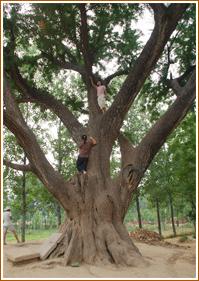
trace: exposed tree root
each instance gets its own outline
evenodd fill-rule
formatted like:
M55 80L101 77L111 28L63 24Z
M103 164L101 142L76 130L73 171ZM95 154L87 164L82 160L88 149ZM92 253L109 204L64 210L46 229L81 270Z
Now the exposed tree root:
M128 241L122 240L112 224L102 224L94 229L92 233L93 235L93 239L88 240L86 236L83 236L83 232L82 229L78 223L73 221L69 221L65 226L65 235L63 239L57 246L55 250L50 254L49 258L55 258L63 256L63 264L65 265L84 262L90 264L108 264L113 263L117 265L126 266L134 266L142 264L146 264L143 258L137 248L131 243Z
M115 191L112 193L105 190L96 197L96 189L94 199L92 196L95 185L98 179L94 178L90 178L86 175L76 175L71 181L71 183L78 192L80 200L74 207L69 215L70 219L68 218L60 228L60 232L65 234L62 240L50 255L49 258L54 258L63 256L64 265L84 262L88 264L108 264L112 263L117 265L128 266L134 266L145 262L141 254L130 238L126 229L122 222L121 215L121 207L115 193Z

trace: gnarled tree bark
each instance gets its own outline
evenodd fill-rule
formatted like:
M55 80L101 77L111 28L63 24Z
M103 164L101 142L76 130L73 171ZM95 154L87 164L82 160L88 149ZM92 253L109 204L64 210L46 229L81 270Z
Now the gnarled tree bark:
M92 65L93 59L90 55L89 46L89 40L85 4L80 4L81 26L80 30L81 44L85 69L80 72L88 90L89 122L86 128L81 125L72 113L63 104L48 93L39 91L35 87L31 87L22 76L17 66L13 65L7 73L21 94L33 102L41 103L51 110L58 116L69 131L76 143L84 132L96 138L97 144L92 150L89 160L88 175L74 175L70 181L65 181L61 174L50 165L39 145L35 136L26 123L11 92L8 78L4 77L4 124L16 137L20 146L24 149L30 164L32 172L41 180L46 187L60 203L67 213L67 218L60 231L64 233L64 237L55 250L51 253L50 257L55 257L63 255L65 264L76 262L97 263L111 263L126 265L136 265L144 262L141 254L130 238L123 222L132 197L152 159L170 134L186 114L195 99L195 72L194 72L178 97L167 111L153 126L142 140L138 146L134 147L120 132L124 118L147 77L159 58L166 44L187 6L186 4L177 4L171 5L167 8L160 5L152 4L155 15L155 26L150 38L142 52L132 68L109 110L105 114L101 113L97 103L96 94L89 81L89 75L95 76L92 72ZM121 171L116 179L112 179L110 175L110 157L114 142L118 139L121 147L122 164ZM107 83L112 78L108 76ZM22 169L30 168L26 166ZM119 72L113 75L119 75Z

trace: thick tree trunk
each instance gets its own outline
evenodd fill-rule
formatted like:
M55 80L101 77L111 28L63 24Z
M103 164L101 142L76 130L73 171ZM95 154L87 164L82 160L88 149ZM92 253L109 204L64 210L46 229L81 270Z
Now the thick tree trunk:
M178 215L179 211L178 213L178 207L176 210L176 226L179 227L179 213Z
M62 171L62 166L63 158L64 154L63 156L62 146L61 131L61 120L59 120L58 135L58 170L60 174ZM57 220L58 228L61 224L61 208L59 203L57 200L56 205Z
M26 173L27 172L23 171L22 182L22 208L21 213L22 217L21 232L21 241L24 242L25 242L26 223L26 210L27 212L26 207ZM25 166L26 164L26 156L24 156L24 160L23 162Z
M169 192L169 201L170 205L171 215L172 226L174 237L176 237L176 231L174 219L174 214L173 203L172 196Z
M159 235L162 236L161 225L160 214L159 201L156 197L156 205L157 215L158 227Z
M58 202L57 205L57 220L58 228L61 224L61 208Z
M106 188L102 193L101 188L102 181L106 182L106 180L95 175L85 175L81 174L74 177L71 181L72 186L79 194L81 199L68 213L68 218L62 226L60 231L65 233L63 240L58 245L56 249L51 253L50 257L56 257L64 255L64 261L65 265L77 262L85 262L90 264L95 263L103 263L101 264L114 263L120 265L134 265L144 263L144 261L139 251L130 238L121 218L121 210L122 206L115 189L109 185L109 189Z
M194 228L195 236L196 234L196 206L194 201L191 202L192 208L192 219Z
M139 194L137 192L136 197L136 205L138 218L139 228L142 229L142 222L140 208L139 198Z

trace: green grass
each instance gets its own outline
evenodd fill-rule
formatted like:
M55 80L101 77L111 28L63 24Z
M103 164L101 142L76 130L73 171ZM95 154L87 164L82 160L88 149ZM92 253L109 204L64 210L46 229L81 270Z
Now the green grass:
M27 230L26 233L26 241L35 240L40 240L45 239L52 235L53 233L57 232L57 229L39 229L37 230ZM177 236L193 235L194 233L194 229L189 225L185 226L176 227ZM173 237L173 233L171 225L167 225L165 226L167 227L163 228L162 233L164 238L171 238ZM156 226L154 225L144 225L144 229L145 229L158 232L158 230ZM12 233L8 232L6 240L12 243L12 242L15 243L16 241ZM138 228L138 226L134 227L130 226L128 227L128 231L133 231ZM21 236L19 232L18 233L19 238L21 241Z
M188 227L186 228L176 228L176 231L177 235L175 236L180 236L193 235L195 233L193 228L189 227L191 228ZM167 231L163 232L163 237L166 238L172 238L173 236L173 231L171 230L169 231Z
M178 241L182 243L187 241L188 239L189 238L185 235L184 235L180 237Z
M26 237L25 236L26 241L35 240L45 239L47 238L54 233L57 232L57 229L49 229L43 230L45 229L41 229L37 230L27 230ZM12 233L8 232L6 239L6 241L14 242L15 244L15 238ZM18 233L19 238L21 241L20 233Z

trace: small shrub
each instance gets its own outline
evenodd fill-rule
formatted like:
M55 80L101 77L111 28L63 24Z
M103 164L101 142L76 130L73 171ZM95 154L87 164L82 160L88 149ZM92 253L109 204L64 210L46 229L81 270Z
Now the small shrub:
M182 243L188 240L188 237L186 235L182 235L184 236L180 237L178 241Z

